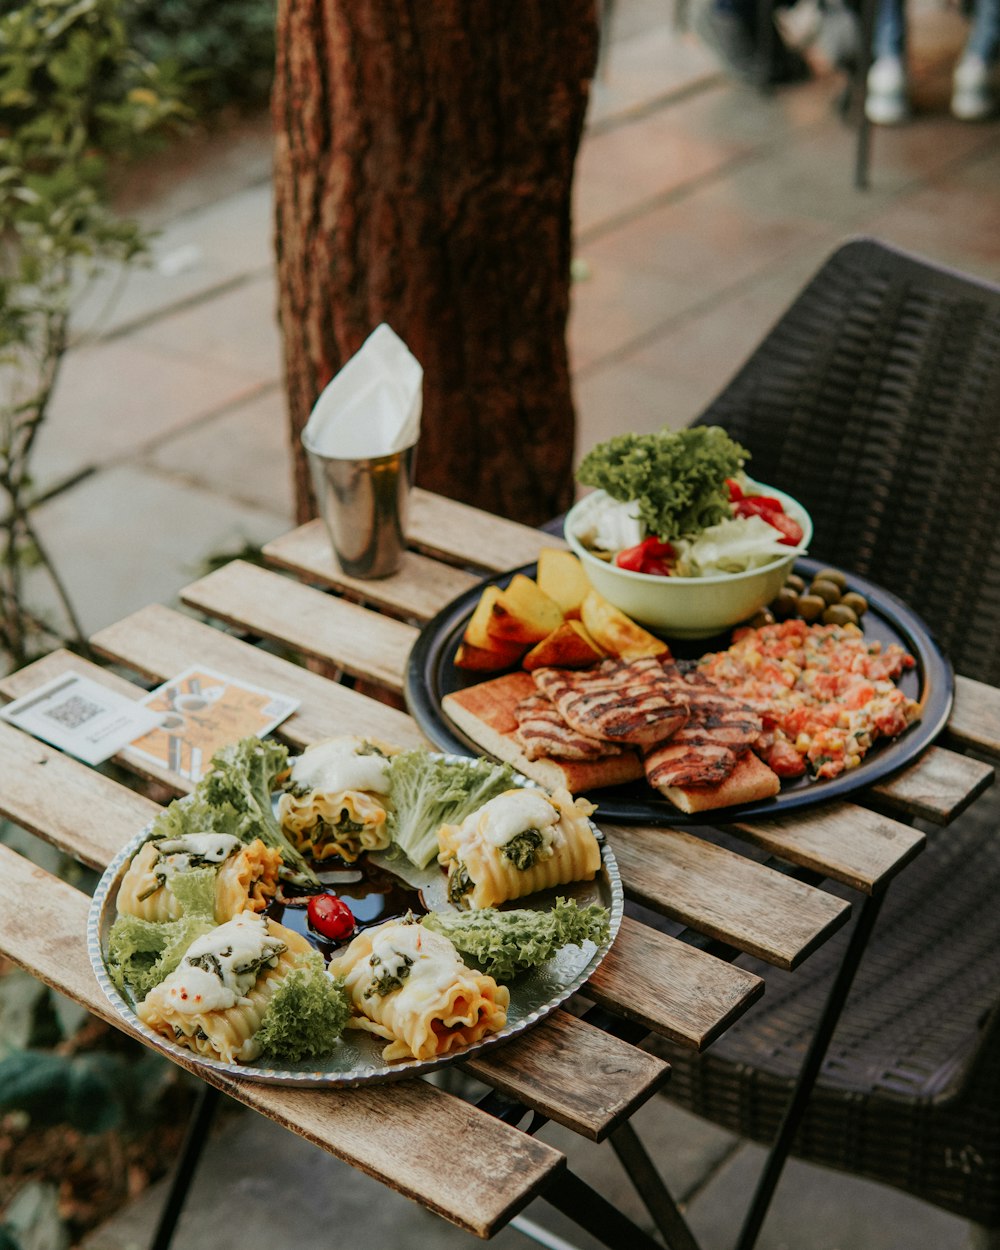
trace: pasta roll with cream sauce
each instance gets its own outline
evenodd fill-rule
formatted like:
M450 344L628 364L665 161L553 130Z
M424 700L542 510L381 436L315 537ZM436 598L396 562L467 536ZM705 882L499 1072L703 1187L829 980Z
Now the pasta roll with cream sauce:
M297 965L297 956L312 950L307 939L275 922L251 912L243 912L192 943L179 966L135 1007L140 1020L160 1035L202 1056L229 1063L254 1060L261 1049L255 1038L265 1012L279 985Z
M426 1060L475 1043L505 1026L510 992L491 977L468 968L449 939L411 920L394 920L361 932L328 966L332 976L343 977L357 1014L348 1026L371 1032L389 1041L381 1054L387 1062L404 1059Z
M231 834L197 833L146 841L134 856L119 885L117 904L119 913L161 923L179 919L184 909L169 885L174 875L202 868L213 868L216 872L214 918L220 925L242 911L262 911L276 891L281 860L280 850L269 848L258 838L247 845Z
M438 834L439 862L448 872L448 897L453 904L476 910L489 907L552 887L592 878L601 866L600 848L588 818L595 806L583 799L574 799L564 788L547 795L533 786L507 790L467 817L460 825L443 825Z
M313 744L294 761L278 803L278 818L284 831L303 854L319 861L336 855L352 863L364 851L385 849L389 844L386 804L389 785L387 769L388 757L395 749L356 736L345 735Z

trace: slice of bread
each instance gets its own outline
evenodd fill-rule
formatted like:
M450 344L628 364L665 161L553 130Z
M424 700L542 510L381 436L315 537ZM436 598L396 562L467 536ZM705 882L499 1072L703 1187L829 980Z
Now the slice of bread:
M739 761L735 769L718 785L703 787L664 787L659 792L683 812L694 813L758 801L776 795L780 790L780 779L767 764L752 752L747 752Z
M497 758L508 762L525 775L550 788L563 786L574 794L641 779L645 773L638 752L630 751L585 761L544 758L529 761L516 737L517 723L513 709L520 700L536 692L534 680L528 672L516 671L444 696L441 707L451 721L477 745Z

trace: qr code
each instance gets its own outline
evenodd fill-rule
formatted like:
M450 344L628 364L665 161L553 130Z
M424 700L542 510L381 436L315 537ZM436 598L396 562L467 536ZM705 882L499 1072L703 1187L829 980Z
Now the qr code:
M87 721L100 714L104 710L100 705L75 694L65 701L45 711L46 716L68 729L77 729Z

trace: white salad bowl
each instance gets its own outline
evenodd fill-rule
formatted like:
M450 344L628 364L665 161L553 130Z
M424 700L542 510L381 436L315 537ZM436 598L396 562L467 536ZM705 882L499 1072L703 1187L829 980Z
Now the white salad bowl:
M753 483L754 490L779 499L786 513L800 524L804 534L800 545L766 564L743 572L696 577L659 576L623 569L592 554L577 537L590 529L594 511L604 506L605 492L596 490L579 501L565 516L564 533L569 546L582 562L591 584L602 596L634 620L671 638L694 639L710 637L744 621L775 598L797 557L805 552L812 537L812 521L804 507L791 497L771 487Z

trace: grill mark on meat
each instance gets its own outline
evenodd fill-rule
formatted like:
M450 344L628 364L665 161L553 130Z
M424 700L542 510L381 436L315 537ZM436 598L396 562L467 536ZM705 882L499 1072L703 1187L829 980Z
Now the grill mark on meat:
M514 716L518 723L516 736L529 760L544 758L557 758L571 760L591 760L622 753L622 747L585 736L574 730L566 723L553 703L543 694L535 694L522 699L514 708Z
M761 736L763 723L754 710L741 701L725 695L704 678L696 674L677 674L689 691L690 712L689 721L669 739L646 749L644 759L647 780L656 789L665 791L673 787L694 787L720 784L733 770L740 760Z
M687 704L682 687L666 673L663 666L653 658L633 661L606 660L595 669L583 672L550 668L537 669L533 675L538 689L550 698L566 722L581 734L605 741L643 745L662 740L682 725L687 718Z

